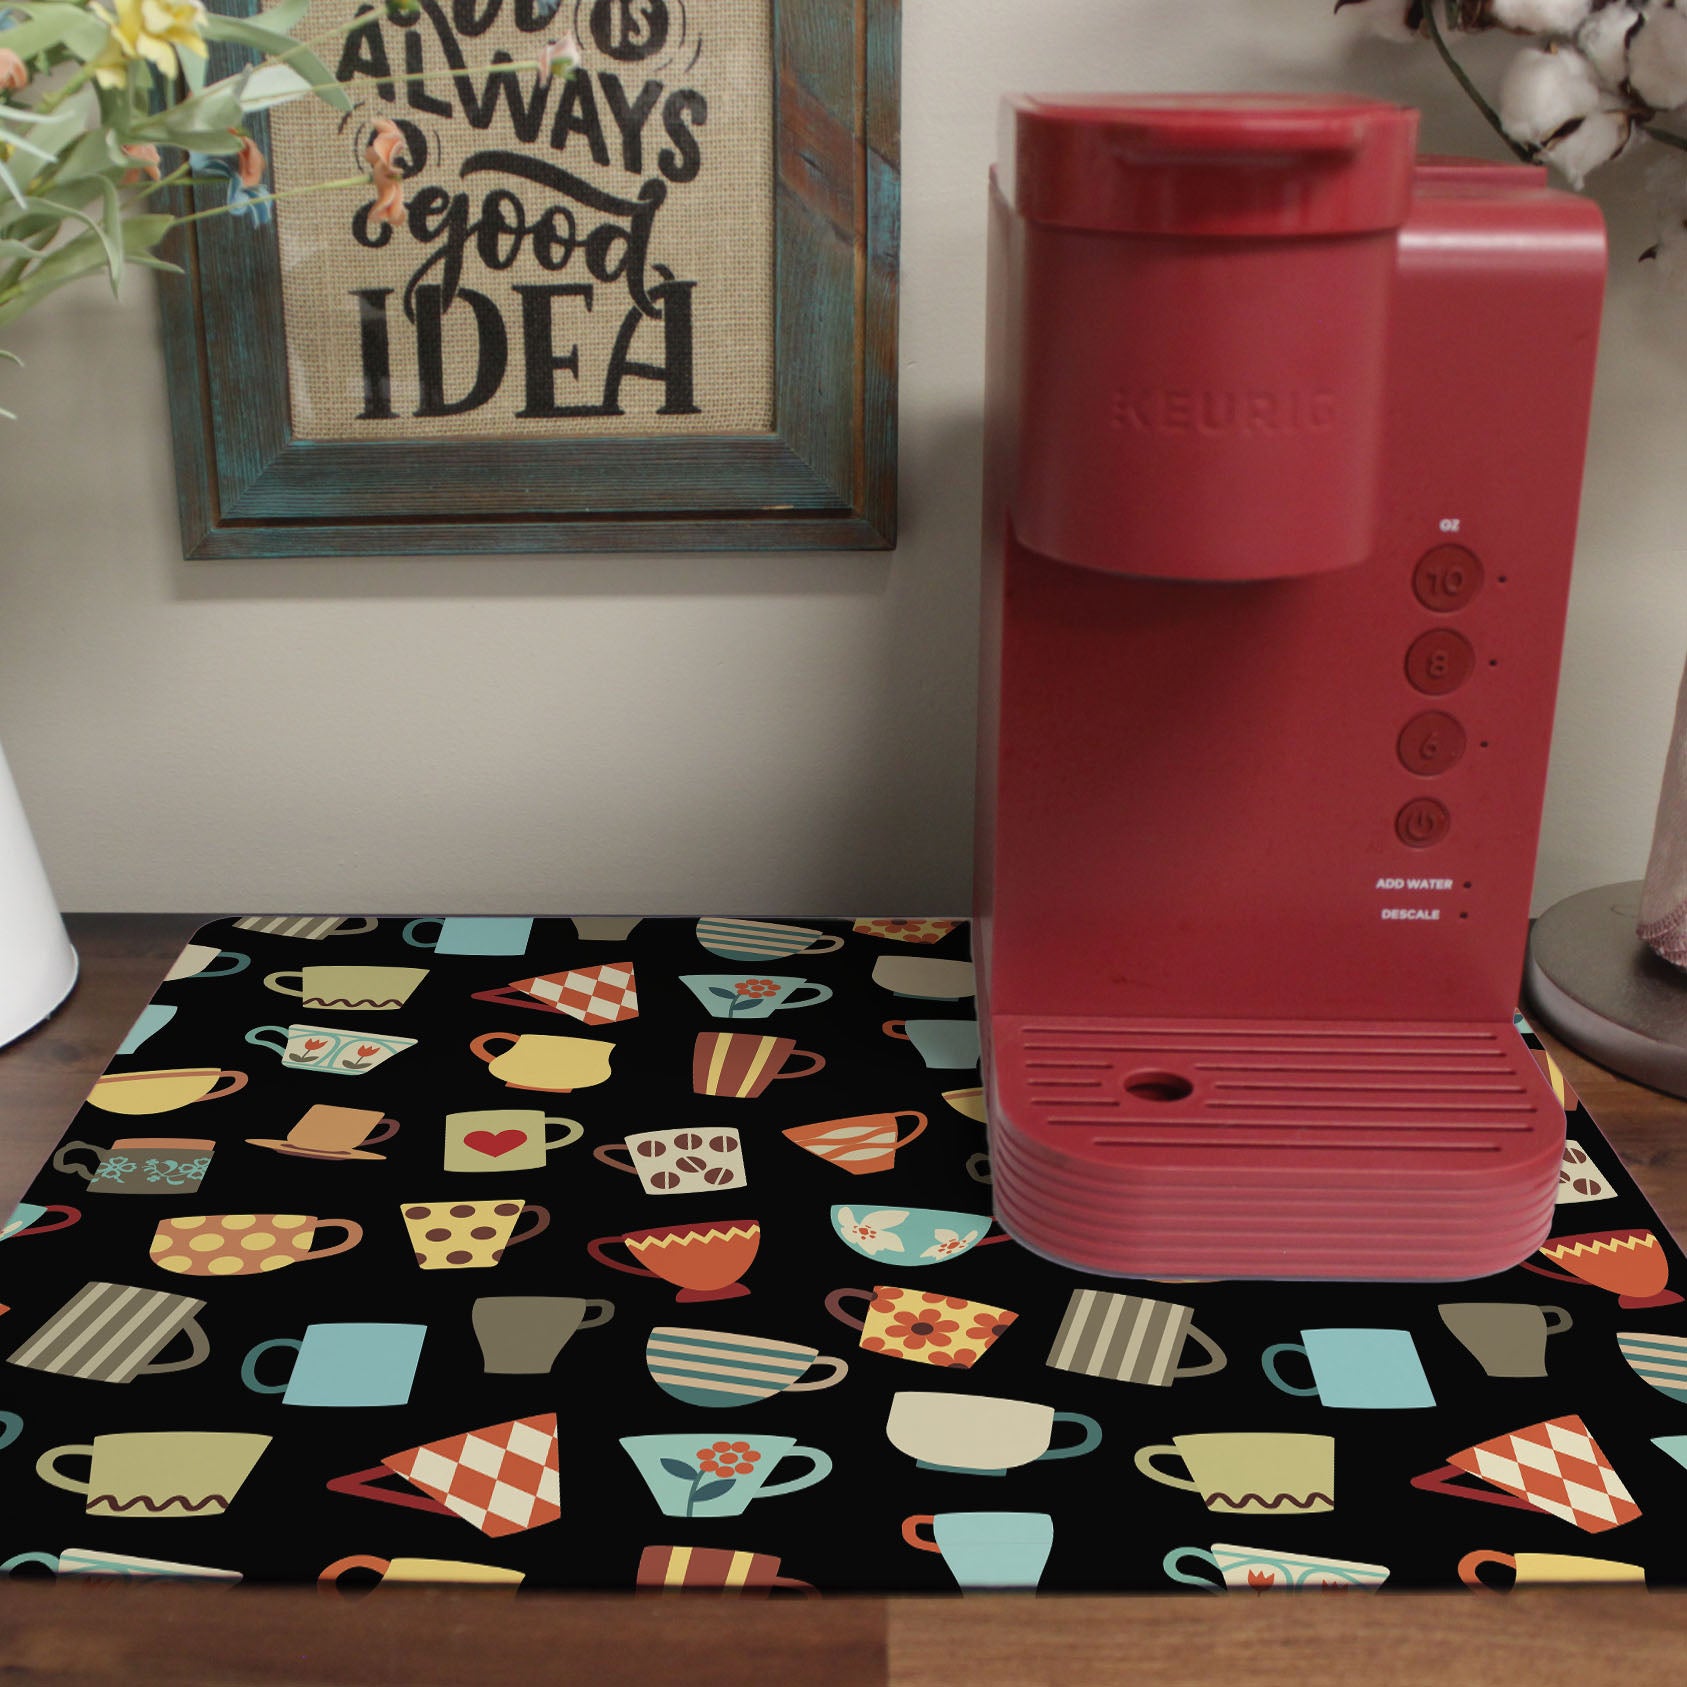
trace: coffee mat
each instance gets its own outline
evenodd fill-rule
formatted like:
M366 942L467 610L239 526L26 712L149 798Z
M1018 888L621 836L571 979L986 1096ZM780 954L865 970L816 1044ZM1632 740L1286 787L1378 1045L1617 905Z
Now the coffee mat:
M578 919L267 916L215 921L184 949L0 1235L0 1569L18 1577L124 1575L320 1585L342 1599L402 1581L475 1582L494 1592L735 1588L789 1597L998 1588L1069 1592L1276 1588L1502 1589L1524 1582L1687 1580L1677 1521L1687 1490L1687 1273L1680 1251L1527 1027L1570 1118L1555 1233L1528 1264L1483 1281L1436 1284L1117 1280L1065 1269L1019 1247L992 1225L967 924L944 919Z

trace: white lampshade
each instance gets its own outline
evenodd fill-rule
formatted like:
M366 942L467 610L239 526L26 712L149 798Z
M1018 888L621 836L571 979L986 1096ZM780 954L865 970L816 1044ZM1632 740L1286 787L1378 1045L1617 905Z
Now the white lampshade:
M78 962L55 901L4 754L0 748L0 1046L8 1044L42 1021L65 999L76 981Z

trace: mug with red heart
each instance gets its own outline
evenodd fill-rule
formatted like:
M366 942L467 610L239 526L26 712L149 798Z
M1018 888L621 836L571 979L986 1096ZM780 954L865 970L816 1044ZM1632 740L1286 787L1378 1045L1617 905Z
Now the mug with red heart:
M444 1170L457 1172L537 1170L545 1165L548 1151L576 1142L583 1134L583 1127L578 1121L546 1115L540 1109L492 1109L449 1113L445 1119ZM548 1126L562 1127L562 1134L547 1138Z

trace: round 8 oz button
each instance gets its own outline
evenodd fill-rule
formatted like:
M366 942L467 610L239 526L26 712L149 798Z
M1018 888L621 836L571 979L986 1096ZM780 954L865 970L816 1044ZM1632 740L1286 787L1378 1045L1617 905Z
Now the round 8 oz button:
M1428 711L1413 718L1402 730L1397 741L1397 751L1402 764L1410 771L1423 777L1432 777L1447 771L1459 761L1465 750L1467 742L1464 726L1453 716L1441 711Z
M1438 613L1449 613L1463 608L1473 600L1482 588L1484 577L1483 565L1472 552L1459 545L1440 545L1425 553L1415 567L1412 580L1414 594L1425 607Z
M1420 692L1431 695L1445 695L1459 688L1470 677L1475 665L1475 653L1470 643L1459 633L1449 628L1440 628L1422 633L1407 650L1405 669L1409 683Z
M1395 825L1396 834L1403 843L1413 848L1426 848L1438 843L1447 836L1451 825L1449 812L1444 805L1432 798L1416 798L1404 805L1397 815Z

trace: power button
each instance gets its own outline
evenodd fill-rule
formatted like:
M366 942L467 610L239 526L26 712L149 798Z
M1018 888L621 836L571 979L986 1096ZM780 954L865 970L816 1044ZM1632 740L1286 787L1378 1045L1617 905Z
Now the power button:
M1396 815L1395 830L1401 842L1412 848L1428 848L1442 841L1450 830L1450 814L1443 804L1432 798L1416 798L1404 805Z

